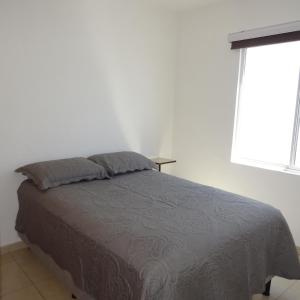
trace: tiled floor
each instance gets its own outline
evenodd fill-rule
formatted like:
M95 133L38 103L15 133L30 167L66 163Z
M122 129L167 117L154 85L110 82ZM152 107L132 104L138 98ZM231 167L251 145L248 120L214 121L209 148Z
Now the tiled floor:
M0 277L0 300L62 300L71 299L71 294L39 261L31 252L29 249L23 249L5 254L0 256L0 266L1 270ZM253 297L253 300L260 300L267 299L272 300L276 299L281 300L300 300L300 281L291 281L276 277L272 280L271 295L270 297L265 297L261 295L257 295Z
M49 272L31 252L29 249L23 249L5 254L0 256L0 266L1 270L0 277L0 300L62 300L71 299L71 293L55 278L53 274Z

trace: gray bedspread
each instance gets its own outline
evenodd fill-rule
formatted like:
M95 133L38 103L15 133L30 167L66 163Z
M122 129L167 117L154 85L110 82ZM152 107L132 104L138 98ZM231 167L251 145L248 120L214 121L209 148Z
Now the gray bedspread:
M18 191L20 205L16 223L16 229L53 258L60 267L70 273L77 287L100 300L248 300L253 293L262 293L267 277L276 275L291 279L300 279L300 269L294 242L285 219L279 211L266 204L154 171L143 171L115 177L110 180L98 180L67 185L40 192L30 181L23 182Z

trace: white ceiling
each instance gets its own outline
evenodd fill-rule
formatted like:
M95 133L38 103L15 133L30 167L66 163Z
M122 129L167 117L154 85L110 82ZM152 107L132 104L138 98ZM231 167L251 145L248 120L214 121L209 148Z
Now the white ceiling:
M217 2L223 1L225 0L143 0L143 1L148 3L165 7L169 9L179 10L183 10L188 9L199 6L202 6Z

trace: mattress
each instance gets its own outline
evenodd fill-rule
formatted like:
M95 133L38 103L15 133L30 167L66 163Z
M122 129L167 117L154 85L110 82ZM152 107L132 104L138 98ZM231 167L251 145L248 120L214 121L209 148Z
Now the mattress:
M210 187L194 183L155 171L149 170L117 176L109 180L97 180L66 185L43 191L38 190L31 181L24 181L18 190L19 208L16 223L16 230L53 259L58 266L70 274L75 285L93 299L110 300L237 300L250 299L251 295L263 292L266 279L276 275L291 279L300 279L300 269L295 245L287 224L280 211L266 204Z

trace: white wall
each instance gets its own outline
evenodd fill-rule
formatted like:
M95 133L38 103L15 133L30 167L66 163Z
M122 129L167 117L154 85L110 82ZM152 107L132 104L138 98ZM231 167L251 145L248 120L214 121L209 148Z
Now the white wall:
M172 154L172 134L174 142L174 157L179 161L173 168L177 175L252 197L272 204L282 210L288 221L298 245L300 245L300 222L298 216L300 209L300 177L232 164L230 160L238 66L238 52L230 51L227 41L227 33L300 19L300 2L296 0L248 0L216 4L181 14L179 28L180 39L176 45L177 24L175 15L145 5L146 1L132 0L59 0L44 1L36 0L0 0L0 220L0 246L15 242L18 238L14 230L14 222L17 211L16 190L23 178L12 171L17 167L28 162L74 156L83 156L101 152L132 149L150 156L160 154L168 156ZM176 92L176 127L172 130L174 92ZM176 66L177 80L174 85L174 76ZM178 51L178 62L174 59Z
M44 160L76 156L84 156L101 152L131 149L149 155L170 155L174 89L175 19L173 15L129 0L53 0L49 1L33 0L0 0L0 195L0 246L12 243L18 240L13 227L17 211L17 202L16 191L23 177L13 172L15 168L26 163Z
M175 156L178 161L175 167L175 174L188 178L192 180L255 198L273 205L281 210L287 219L297 244L300 245L300 177L286 174L233 164L230 161L238 70L239 56L238 51L230 51L227 39L228 33L264 26L272 25L300 19L300 0L249 0L228 2L221 4L215 4L199 10L183 14L180 21L179 52L179 62L177 84L177 96L175 110L174 147Z

